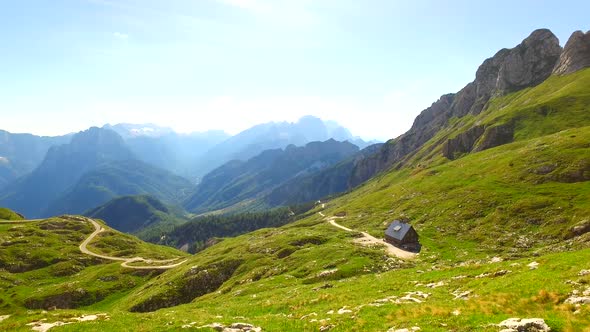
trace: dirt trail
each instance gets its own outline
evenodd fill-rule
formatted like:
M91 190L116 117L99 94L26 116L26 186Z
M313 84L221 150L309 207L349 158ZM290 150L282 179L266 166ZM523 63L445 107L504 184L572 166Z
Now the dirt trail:
M166 265L146 266L139 266L129 265L130 263L139 262L144 262L149 264L154 263L167 263L175 261L179 259L179 258L170 259L166 260L152 260L139 257L128 258L118 257L109 256L95 253L89 250L88 250L87 246L97 235L105 230L101 225L92 219L86 217L85 220L90 222L95 228L95 231L91 234L80 244L79 248L81 252L86 254L104 259L118 261L122 261L121 266L128 268L137 269L170 269L178 266L186 262L186 260L173 264Z
M416 253L409 252L401 249L381 239L375 237L366 232L360 232L363 236L353 241L362 245L380 245L385 246L387 252L390 254L402 259L412 259L416 257ZM348 232L355 232L354 230L338 224L335 220L343 217L327 217L321 212L319 212L320 216L324 217L326 221L335 227L339 228Z

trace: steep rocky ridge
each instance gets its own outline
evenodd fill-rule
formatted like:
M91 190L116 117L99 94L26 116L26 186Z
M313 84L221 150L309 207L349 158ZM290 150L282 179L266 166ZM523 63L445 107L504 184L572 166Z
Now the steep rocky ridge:
M576 31L571 36L567 42L557 64L552 73L559 75L564 75L572 73L586 67L590 67L590 31L584 33L581 31Z
M378 154L363 161L354 169L350 179L350 185L355 186L365 181L377 173L389 168L394 164L401 161L432 138L442 128L447 125L450 118L459 118L469 115L477 115L486 109L491 97L500 96L539 84L550 76L558 60L562 50L556 36L550 31L546 29L534 30L522 43L511 49L502 49L492 57L484 61L477 71L475 80L467 85L457 93L444 95L430 107L422 112L415 120L413 125L409 131L397 138L389 141ZM466 137L458 138L444 149L449 156L471 149L479 137L474 137L475 133L485 134L481 129L474 129ZM494 146L495 141L491 139L484 147ZM490 132L489 138L493 138L495 132ZM502 134L509 127L501 129ZM453 148L456 144L457 150Z

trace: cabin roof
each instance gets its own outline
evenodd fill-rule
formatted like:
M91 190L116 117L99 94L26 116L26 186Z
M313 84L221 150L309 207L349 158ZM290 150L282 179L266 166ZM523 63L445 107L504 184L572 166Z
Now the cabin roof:
M406 235L412 228L411 224L404 223L397 220L394 220L390 225L385 232L386 235L398 240L403 240Z

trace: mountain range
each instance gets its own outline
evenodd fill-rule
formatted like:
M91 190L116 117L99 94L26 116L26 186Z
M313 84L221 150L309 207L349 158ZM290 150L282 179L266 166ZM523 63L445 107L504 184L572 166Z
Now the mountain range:
M51 138L42 138L28 135L3 134L9 143L2 147L6 157L0 160L4 167L0 168L4 188L0 187L0 204L16 209L29 217L36 217L72 213L78 214L99 206L118 196L147 194L173 205L180 205L191 195L190 200L183 204L192 211L204 211L210 208L195 206L199 193L193 193L200 172L197 164L204 160L209 160L207 168L219 163L227 163L226 169L238 163L247 163L250 155L273 154L263 149L269 146L282 146L291 142L303 143L316 138L329 138L334 137L351 140L362 145L367 144L357 138L353 138L349 131L332 122L324 122L320 119L307 116L295 124L283 123L272 123L256 126L229 139L225 133L218 131L188 134L177 134L170 129L149 124L141 125L128 124L106 125L102 128L94 127L74 135ZM308 173L322 169L339 160L330 153L333 147L338 155L338 144L328 145L319 155L310 148L308 152L315 165L306 165ZM35 159L24 160L26 154L16 154L10 151L32 149L38 147L39 154L43 147L47 148L45 157L33 168ZM247 189L255 196L268 189L270 185L259 183L255 180L249 184L257 188ZM226 201L216 198L216 204L225 207L238 202L234 199ZM285 179L291 177L290 168L273 170L276 174L281 173ZM12 164L17 163L23 160L19 173L13 171ZM347 144L352 149L357 149L352 143ZM280 184L274 180L273 186ZM289 149L295 148L291 143Z
M311 142L302 147L290 145L284 149L267 150L260 154L245 161L236 160L229 162L207 174L195 190L194 194L184 203L184 207L189 211L196 213L201 213L209 211L222 209L235 205L248 206L260 197L288 181L294 178L318 172L345 159L358 152L358 147L348 142L339 142L331 139L324 142Z

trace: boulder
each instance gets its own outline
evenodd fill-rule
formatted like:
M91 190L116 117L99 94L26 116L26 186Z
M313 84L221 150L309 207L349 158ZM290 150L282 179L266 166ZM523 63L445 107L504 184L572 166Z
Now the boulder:
M501 331L508 332L546 332L551 331L550 327L546 324L544 320L540 318L531 318L527 319L515 318L511 318L501 322L498 326L505 329Z

